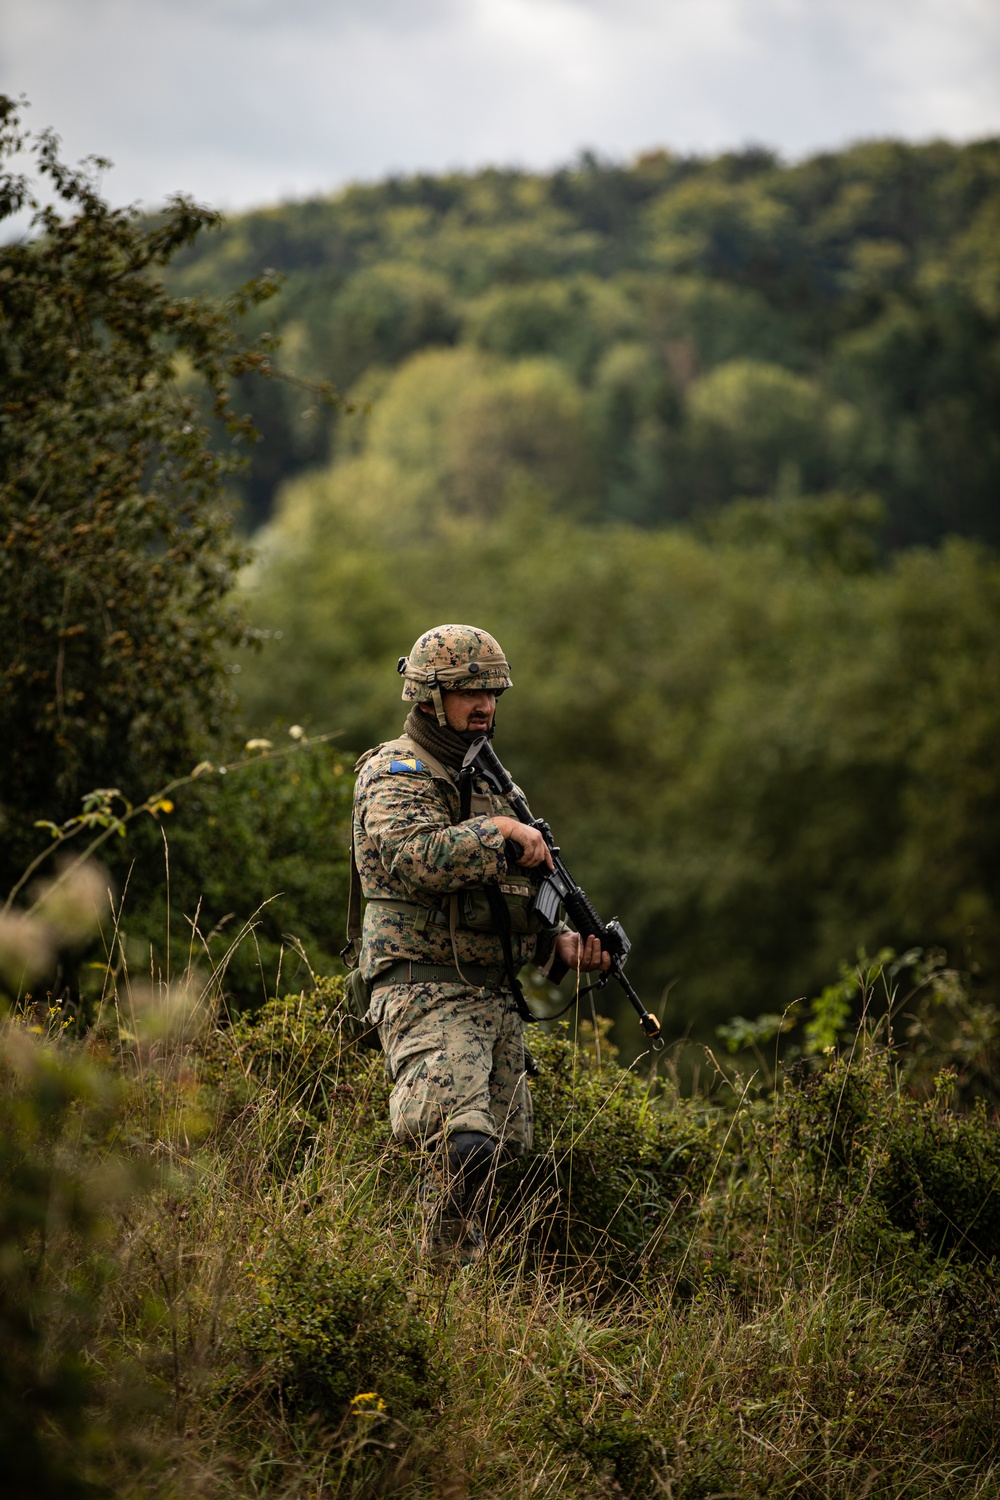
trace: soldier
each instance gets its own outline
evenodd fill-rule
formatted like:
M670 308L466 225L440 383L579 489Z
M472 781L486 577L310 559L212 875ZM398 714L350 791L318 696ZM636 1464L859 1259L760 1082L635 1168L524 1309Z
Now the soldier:
M552 860L540 832L513 817L509 805L461 766L471 742L493 732L496 699L511 686L509 667L496 640L480 628L449 624L425 632L397 668L405 680L402 697L412 705L401 736L368 752L358 763L353 830L355 860L366 904L360 958L361 976L373 986L368 1021L378 1027L392 1080L390 1116L394 1136L428 1152L433 1204L423 1242L424 1250L469 1263L482 1253L481 1217L496 1168L505 1156L519 1156L531 1146L532 1111L526 1080L523 1018L507 975L531 961L555 982L570 969L605 969L611 961L596 938L586 939L562 927L546 929L532 911L533 885L525 872ZM497 928L497 891L509 914Z

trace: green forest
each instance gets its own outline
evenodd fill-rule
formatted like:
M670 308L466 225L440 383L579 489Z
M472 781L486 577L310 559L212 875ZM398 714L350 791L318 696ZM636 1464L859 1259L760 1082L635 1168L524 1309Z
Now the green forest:
M760 151L702 160L653 155L625 168L588 159L551 176L505 173L393 181L238 219L178 255L172 286L206 296L270 268L286 278L280 296L254 314L254 330L281 338L276 360L345 394L350 408L335 413L287 382L243 382L237 393L263 434L236 492L257 557L241 583L249 615L266 638L259 653L233 662L249 726L278 740L290 724L333 731L350 754L396 731L401 718L392 667L418 633L441 618L479 622L504 643L516 683L500 714L499 749L562 840L578 879L627 924L647 1002L702 1038L729 1015L777 1011L817 989L860 949L938 947L987 987L997 972L999 575L990 545L1000 540L1000 147L873 143L787 167Z
M68 167L51 132L28 133L15 102L0 98L0 221L32 224L0 241L0 1252L0 1462L13 1500L108 1496L246 1500L770 1497L987 1500L999 1490L1000 1213L1000 144L869 142L788 165L758 148L704 159L657 152L625 165L587 156L560 170L398 178L228 219L179 195L152 218L104 198L100 160ZM439 1276L417 1254L421 1205L413 1159L390 1138L383 1058L360 1047L342 992L353 763L402 724L397 658L433 623L479 624L502 642L515 684L500 706L496 747L603 916L618 915L633 942L627 971L669 1044L655 1057L609 988L558 1023L534 1027L536 1147L502 1182L484 1262Z
M707 159L649 155L628 168L589 158L550 176L503 172L396 180L233 220L220 233L185 250L174 264L178 289L216 295L270 267L286 278L281 298L266 309L266 325L283 337L282 358L298 373L328 380L374 411L372 427L346 419L332 424L291 390L259 385L245 397L266 431L241 490L247 524L253 528L274 514L276 492L294 471L349 457L383 458L412 468L415 490L460 513L489 516L525 484L568 520L656 527L709 515L735 498L876 492L886 508L879 536L889 548L935 542L952 532L1000 542L996 497L1000 442L996 428L1000 147L994 142L916 147L883 140L787 167L760 150Z

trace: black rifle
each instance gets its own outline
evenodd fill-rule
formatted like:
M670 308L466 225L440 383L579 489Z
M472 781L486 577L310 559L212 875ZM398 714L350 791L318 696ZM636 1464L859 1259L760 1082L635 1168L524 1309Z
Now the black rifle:
M475 771L482 775L493 791L507 799L518 820L540 832L551 854L553 869L541 867L538 875L532 872L538 882L533 908L550 927L557 921L560 903L582 937L597 936L603 949L611 955L611 966L581 993L605 986L612 977L621 988L638 1015L642 1030L659 1051L664 1045L659 1021L646 1008L623 972L631 944L617 917L604 923L581 887L574 881L562 859L548 823L534 818L487 738L483 737L472 744L463 762L463 771ZM516 841L509 840L518 856L523 852Z

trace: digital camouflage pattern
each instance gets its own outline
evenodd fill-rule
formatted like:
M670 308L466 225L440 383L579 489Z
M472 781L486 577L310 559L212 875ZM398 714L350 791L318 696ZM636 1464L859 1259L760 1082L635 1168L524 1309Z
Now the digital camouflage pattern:
M480 688L486 691L503 692L512 685L509 666L497 641L487 632L476 627L457 624L447 624L433 628L419 637L407 658L400 658L399 671L406 678L401 697L410 702L431 702L434 698L434 688L459 691Z
M503 965L503 948L498 934L457 926L453 948L448 922L452 893L476 892L499 876L502 887L526 881L523 870L508 871L501 834L491 819L494 814L514 815L506 799L492 793L483 779L474 781L469 818L459 823L461 808L457 777L405 735L378 747L359 763L354 812L354 850L365 906L360 964L366 980L403 958L421 963ZM483 1131L519 1155L531 1141L531 1101L524 1074L523 1024L509 991L440 981L389 985L375 990L367 1019L378 1027L393 1085L389 1115L395 1137L431 1145L457 1130ZM551 950L552 933L512 933L513 960L517 968ZM439 915L440 922L417 920L424 913ZM414 907L413 912L392 909L397 902Z
M521 1155L530 1148L532 1135L532 1103L525 1076L523 1028L510 994L499 988L480 989L456 984L418 983L376 989L369 1017L377 1023L394 1083L390 1101L390 1122L396 1139L432 1146L456 1131L480 1131L497 1140L510 1155Z
M361 767L355 791L354 818L355 858L366 903L360 963L365 980L403 958L425 963L454 965L456 951L459 963L503 965L503 948L496 934L458 929L454 953L447 923L450 894L481 887L488 881L508 874L501 833L491 821L491 814L514 815L506 800L489 792L485 782L475 782L471 818L459 823L460 803L457 782L447 772L432 770L422 750L406 737L380 745ZM529 934L512 935L514 962L518 967L534 959L539 938ZM430 922L420 931L416 913L397 912L383 902L403 901L442 915L441 926ZM521 881L522 870L510 875Z

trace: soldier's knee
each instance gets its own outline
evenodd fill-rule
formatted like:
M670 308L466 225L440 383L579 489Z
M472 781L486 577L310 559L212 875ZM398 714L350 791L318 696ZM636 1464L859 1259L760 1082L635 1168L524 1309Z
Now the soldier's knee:
M444 1122L440 1108L426 1096L398 1090L390 1097L390 1122L394 1137L403 1143L422 1143L433 1139L441 1134Z
M499 1148L496 1140L483 1132L471 1130L462 1130L448 1135L447 1148L449 1170L467 1182L484 1180L494 1166Z
M499 1145L493 1137L481 1131L461 1130L448 1135L445 1150L445 1167L447 1178L447 1193L453 1210L466 1217L488 1204L492 1191L492 1178L499 1154Z

